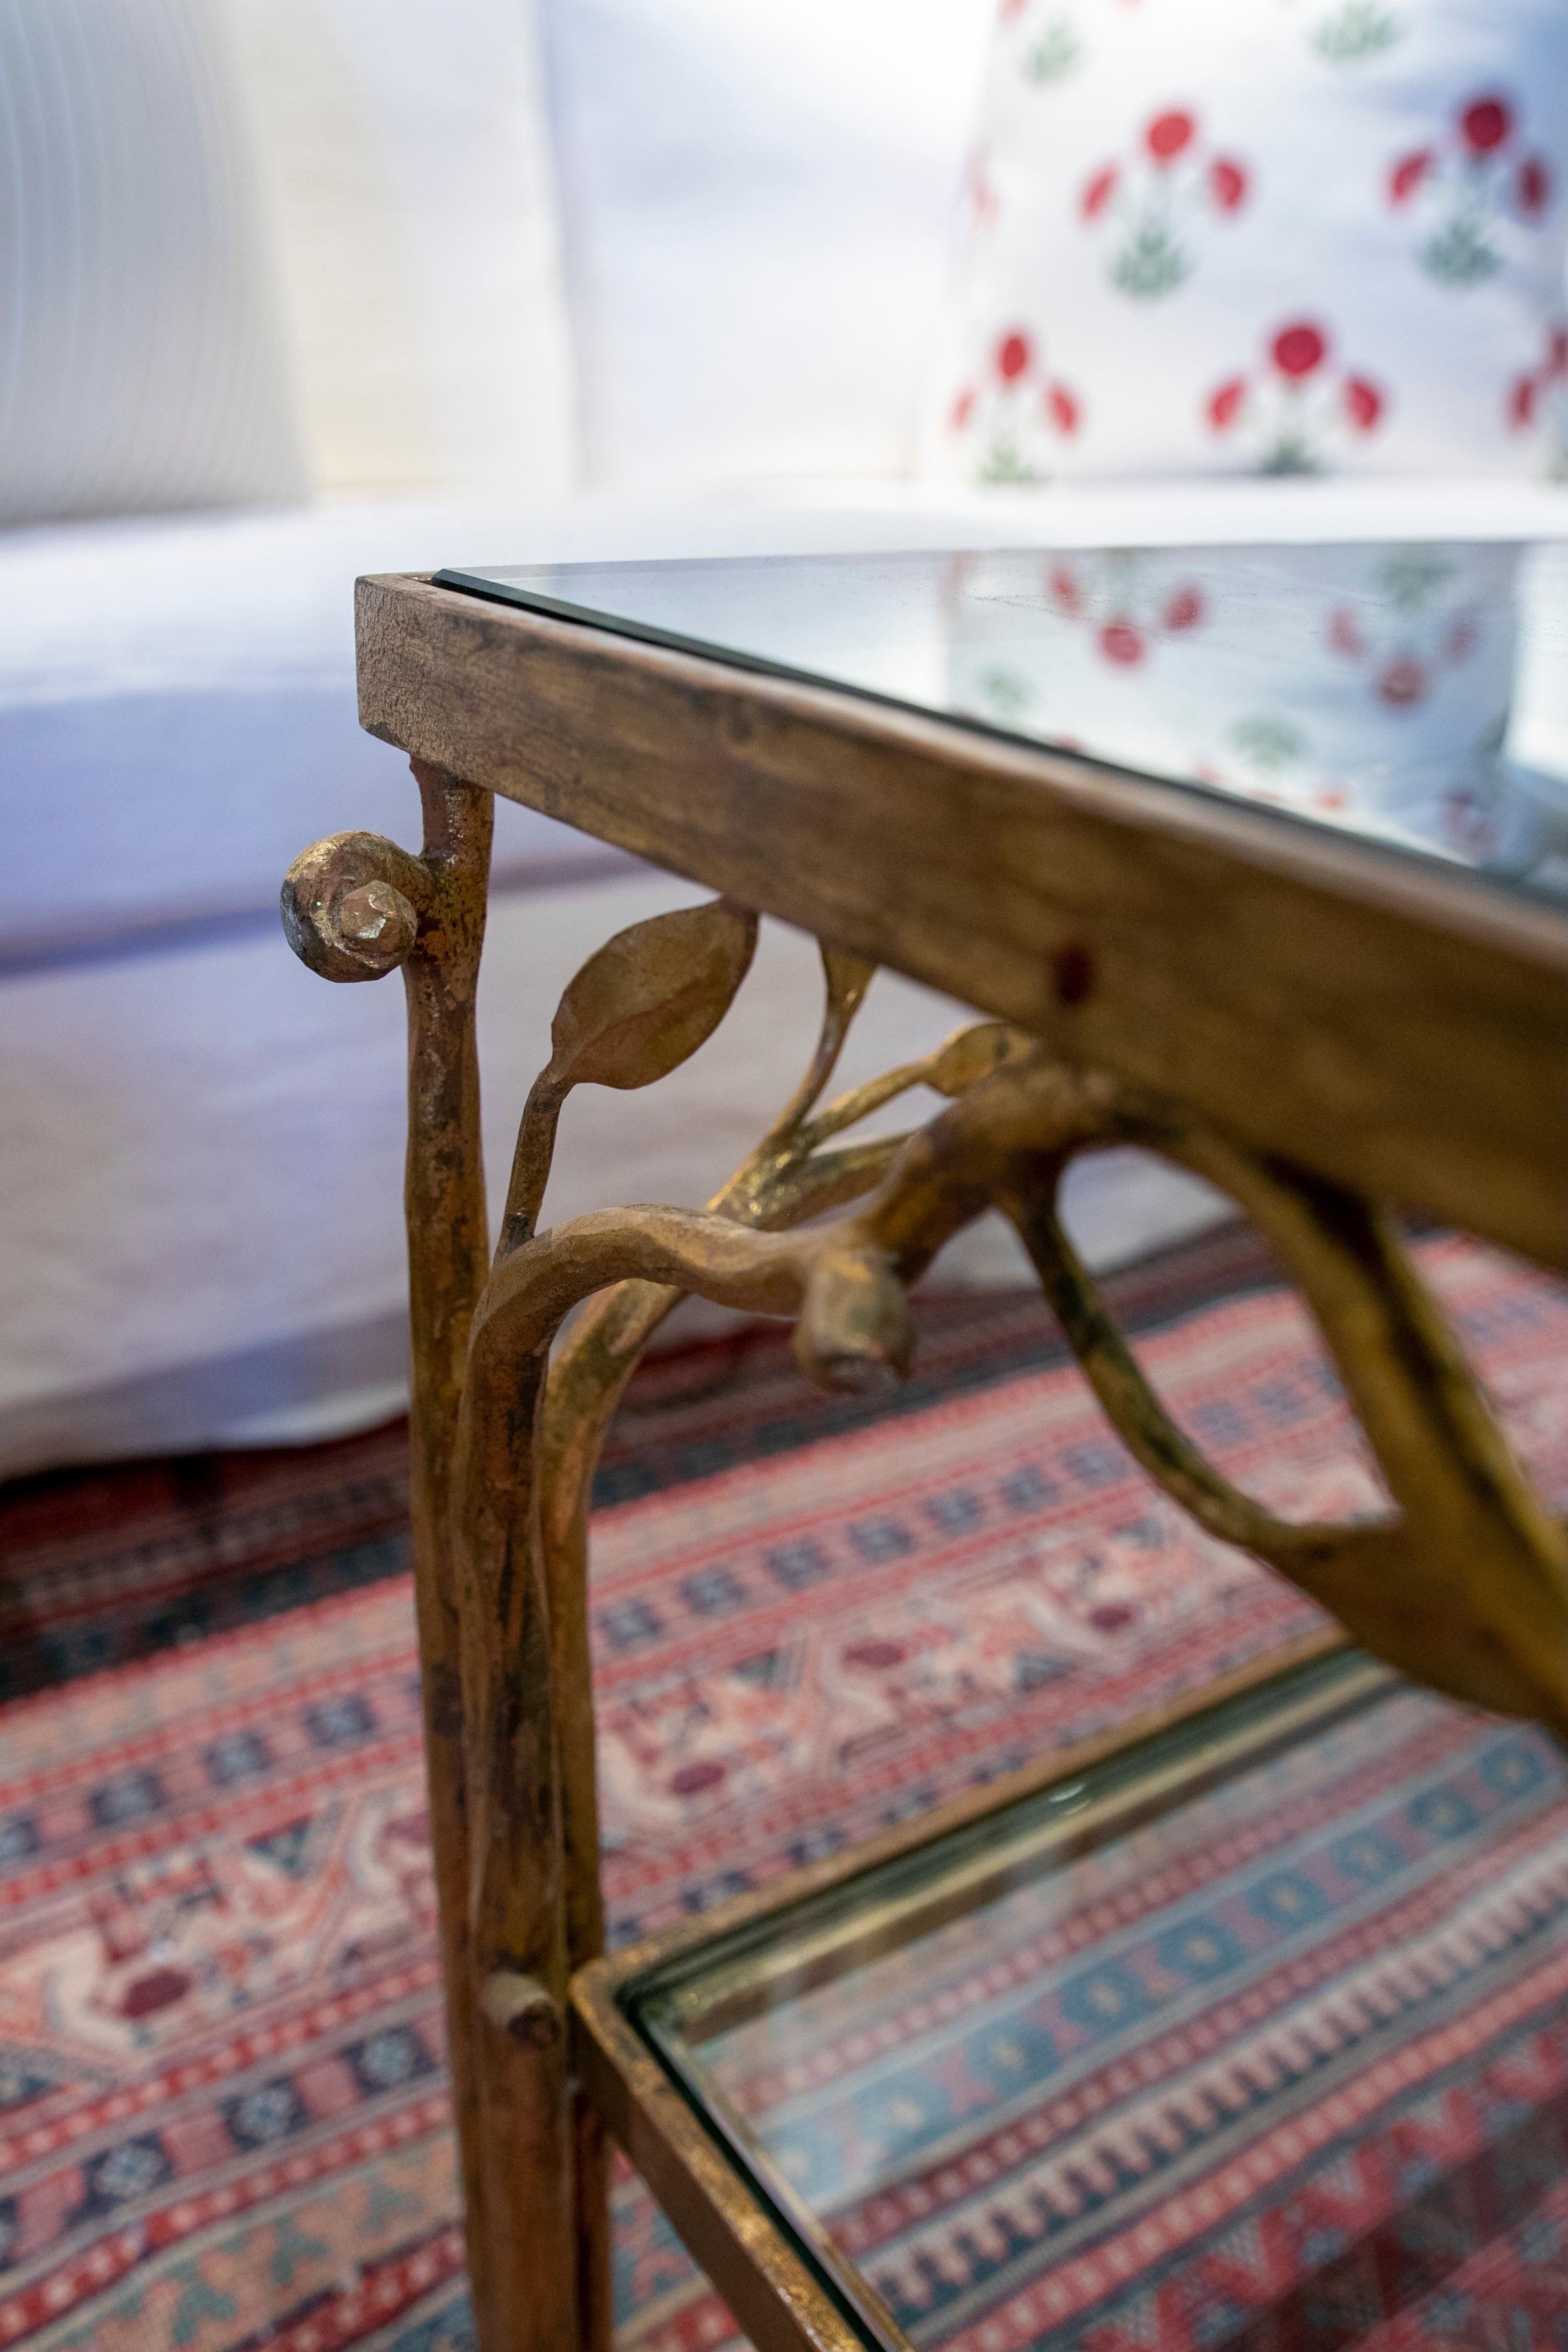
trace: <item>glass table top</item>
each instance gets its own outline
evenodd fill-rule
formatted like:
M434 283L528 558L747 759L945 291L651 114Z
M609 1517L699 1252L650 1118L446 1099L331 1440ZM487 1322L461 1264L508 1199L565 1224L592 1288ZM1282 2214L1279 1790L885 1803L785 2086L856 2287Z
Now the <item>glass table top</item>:
M994 731L1066 748L1190 789L1224 794L1429 856L1568 905L1568 547L1461 541L893 553L456 568L436 573L437 583L779 676L835 686Z
M1342 1653L1206 1711L1189 1724L622 1985L620 2005L867 2344L997 2352L1125 2352L1134 2345L1201 2344L1210 2352L1494 2340L1422 2332L1422 2315L1501 2284L1540 2330L1518 2341L1568 2341L1568 1766L1544 1734L1448 1706Z

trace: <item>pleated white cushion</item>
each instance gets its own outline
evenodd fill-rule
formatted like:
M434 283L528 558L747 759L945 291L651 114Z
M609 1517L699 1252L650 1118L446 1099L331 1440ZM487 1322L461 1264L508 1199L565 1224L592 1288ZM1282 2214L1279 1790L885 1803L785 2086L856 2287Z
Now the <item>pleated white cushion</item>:
M210 0L0 0L0 523L135 511L284 503L303 494L307 480L241 96L223 16Z

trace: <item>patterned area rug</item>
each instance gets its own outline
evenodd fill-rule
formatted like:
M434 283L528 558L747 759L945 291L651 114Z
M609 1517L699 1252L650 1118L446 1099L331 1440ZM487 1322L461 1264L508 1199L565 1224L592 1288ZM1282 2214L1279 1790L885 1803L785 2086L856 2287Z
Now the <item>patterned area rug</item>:
M231 1501L152 1489L142 1524L71 1525L80 1492L46 1480L15 1498L36 1685L58 1677L68 1642L133 1661L13 1700L0 1721L0 2343L89 2352L457 2352L468 2342L443 2089L408 1590L396 1567L395 1440L385 1439L377 1492L338 1508L275 1461L268 1501L235 1473ZM1189 1530L1112 1442L1033 1305L934 1314L922 1389L889 1419L807 1403L764 1346L745 1380L731 1355L655 1368L607 1465L595 1566L609 1896L617 1936L653 1926L1192 1686L1310 1626L1311 1612L1268 1574ZM964 2300L1010 2251L1005 2207L960 2219L944 2253L956 2324L904 2284L917 2334L984 2352L1071 2341L1093 2352L1496 2347L1507 2352L1568 2344L1562 2132L1568 2035L1553 1873L1568 1872L1568 1810L1544 1743L1424 1700L1380 1763L1388 1819L1361 1828L1397 1843L1434 1789L1471 1803L1479 1827L1377 1896L1411 1924L1384 1972L1371 1879L1311 1947L1363 1936L1358 2000L1379 2004L1381 2070L1354 2069L1358 2111L1329 2142L1286 2118L1265 2171L1237 2102L1198 2098L1181 2181L1127 2228L1086 2206L1071 2259L1100 2284L1068 2315L1015 2294L1004 2317ZM1179 1416L1244 1483L1293 1514L1364 1507L1376 1487L1298 1311L1254 1262L1238 1296L1201 1307L1168 1275L1152 1278L1141 1351ZM1538 1476L1568 1491L1567 1300L1491 1253L1445 1241L1423 1251ZM623 2339L640 2352L699 2352L732 2330L630 2177L616 2187ZM1244 2083L1263 2019L1286 2049L1321 1983L1264 1939L1209 2015L1215 2042L1184 2051L1168 2016L1150 2017L1124 2049ZM1242 1844L1295 1833L1268 1797L1226 1832ZM225 1628L136 1663L156 1611L163 1632ZM52 1545L74 1564L66 1612L38 1565ZM1394 1994L1430 1980L1437 2012ZM369 1543L380 1564L331 1564Z
M134 1659L407 1570L406 1429L399 1423L337 1444L45 1474L0 1489L0 1699ZM713 1475L716 1471L910 1412L965 1389L1068 1361L1061 1338L1036 1292L920 1298L921 1354L913 1376L889 1402L822 1396L801 1381L782 1329L753 1325L729 1339L658 1356L639 1371L611 1432L595 1499L611 1505ZM1106 1296L1129 1332L1150 1332L1203 1305L1277 1283L1278 1271L1251 1231L1237 1223L1111 1279Z
M993 2352L1131 2352L1148 2344L1370 2346L1421 2337L1422 2303L1467 2345L1483 2342L1488 2304L1462 2277L1470 2267L1507 2282L1508 2343L1525 2342L1524 2314L1561 2332L1568 2318L1567 2237L1536 2209L1544 2189L1568 2182L1568 1776L1548 1741L1515 1726L1482 1731L1458 1710L1405 1691L1118 1842L784 2008L714 2037L704 2055L731 2105L875 2285L916 2347ZM1454 2259L1487 2238L1488 2264Z

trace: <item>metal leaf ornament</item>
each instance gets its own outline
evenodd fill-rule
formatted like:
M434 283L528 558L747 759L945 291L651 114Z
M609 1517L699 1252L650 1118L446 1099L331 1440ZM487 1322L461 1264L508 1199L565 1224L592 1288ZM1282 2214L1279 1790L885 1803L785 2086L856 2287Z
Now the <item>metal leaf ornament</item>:
M726 1012L752 962L757 934L757 918L721 899L652 919L618 933L579 971L563 993L552 1024L553 1054L542 1079L563 1093L573 1085L590 1082L619 1088L637 1088L664 1077L706 1041Z
M532 1236L552 1158L561 1106L574 1085L592 1083L626 1090L649 1085L669 1074L702 1045L722 1019L748 971L756 947L757 916L721 899L647 919L616 935L580 969L563 993L552 1027L552 1055L531 1087L521 1120L498 1255L505 1257Z
M940 1049L923 1080L934 1091L950 1099L960 1096L994 1071L1037 1050L1037 1041L1017 1028L1000 1022L974 1025L959 1031Z

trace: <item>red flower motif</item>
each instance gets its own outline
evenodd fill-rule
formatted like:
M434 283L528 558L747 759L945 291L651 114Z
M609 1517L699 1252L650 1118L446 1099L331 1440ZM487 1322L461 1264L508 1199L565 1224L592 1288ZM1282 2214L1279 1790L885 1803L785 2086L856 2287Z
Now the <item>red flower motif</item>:
M1517 185L1518 201L1521 210L1527 215L1538 215L1547 208L1551 196L1551 173L1545 160L1537 154L1523 160L1519 169Z
M1516 429L1525 429L1534 422L1539 390L1537 380L1529 374L1515 379L1509 394L1509 417L1510 425Z
M1057 566L1051 572L1048 584L1049 593L1058 610L1068 617L1076 616L1081 609L1081 595L1076 577L1066 566Z
M1196 126L1192 115L1182 110L1172 110L1155 118L1145 131L1145 140L1150 154L1157 164L1163 166L1172 163L1186 149L1194 135Z
M1027 371L1032 362L1033 353L1029 339L1023 331L1015 330L1003 337L998 343L995 355L996 370L1004 382L1014 383Z
M1423 149L1407 154L1395 163L1389 174L1389 200L1396 205L1408 200L1434 167L1435 158L1432 149Z
M1568 372L1568 327L1560 326L1552 331L1550 340L1546 373L1549 377L1555 378Z
M1110 198L1118 180L1118 167L1113 163L1101 168L1087 184L1080 200L1081 215L1088 221L1099 216Z
M1101 629L1099 643L1104 659L1119 666L1135 666L1142 661L1145 650L1143 638L1139 631L1124 619L1114 619Z
M1445 658L1453 666L1467 660L1479 642L1479 629L1474 614L1465 614L1456 617L1448 629L1444 645Z
M1412 709L1425 698L1428 689L1427 674L1421 664L1412 657L1395 657L1387 665L1378 678L1377 690L1382 699L1393 709Z
M1311 374L1322 362L1327 353L1327 342L1322 331L1309 322L1296 322L1281 331L1273 341L1271 354L1276 369L1289 379L1300 380Z
M1186 631L1198 626L1204 618L1204 604L1200 593L1195 588L1185 586L1175 591L1168 602L1163 616L1163 625L1167 632L1175 633Z
M949 421L950 430L956 433L963 432L970 423L974 408L976 394L973 386L967 386L959 393L952 403Z
M1220 157L1214 160L1209 166L1209 184L1215 203L1224 211L1234 211L1245 201L1249 183L1245 169L1232 159Z
M1356 616L1348 608L1340 607L1331 614L1327 629L1328 641L1332 650L1350 658L1359 658L1364 654L1365 645Z
M1235 423L1246 398L1247 387L1244 377L1237 377L1226 382L1211 395L1208 404L1208 418L1212 430L1226 431Z
M1365 378L1351 377L1346 380L1343 390L1344 404L1350 422L1359 431L1369 432L1376 426L1383 413L1384 396L1380 389Z
M1512 115L1509 103L1500 96L1489 94L1472 102L1458 119L1461 135L1474 155L1480 156L1492 152L1505 142L1512 130Z
M1053 382L1047 388L1046 394L1047 406L1052 421L1058 430L1065 436L1076 433L1079 421L1079 405L1074 395L1062 384Z

